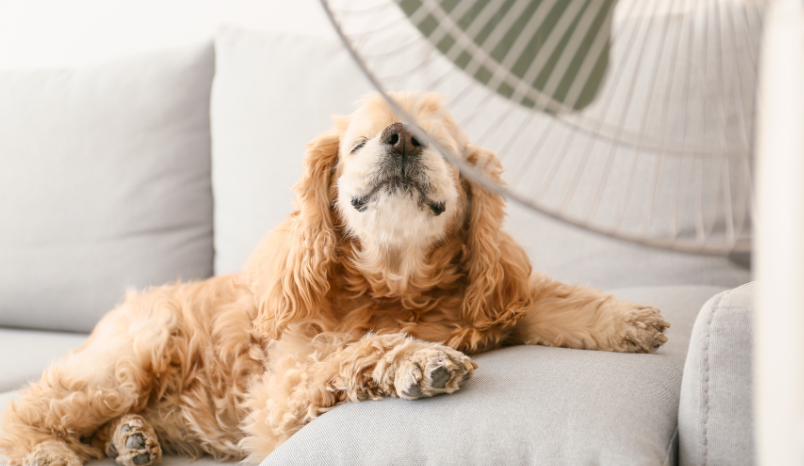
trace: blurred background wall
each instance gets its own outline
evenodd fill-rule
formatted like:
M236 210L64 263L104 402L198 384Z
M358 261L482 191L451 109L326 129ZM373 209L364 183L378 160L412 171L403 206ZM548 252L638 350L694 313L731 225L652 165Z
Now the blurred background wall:
M295 32L327 37L336 37L332 27L323 12L318 0L0 0L0 68L25 68L47 66L68 66L113 57L200 41L211 37L221 25L239 26L251 29Z

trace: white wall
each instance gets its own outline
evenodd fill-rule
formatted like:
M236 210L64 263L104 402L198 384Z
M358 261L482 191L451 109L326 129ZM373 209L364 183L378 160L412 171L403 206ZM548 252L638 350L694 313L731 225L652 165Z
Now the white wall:
M0 0L0 68L52 66L66 66L203 40L211 37L221 25L232 25L250 28L295 32L331 37L337 37L317 0Z

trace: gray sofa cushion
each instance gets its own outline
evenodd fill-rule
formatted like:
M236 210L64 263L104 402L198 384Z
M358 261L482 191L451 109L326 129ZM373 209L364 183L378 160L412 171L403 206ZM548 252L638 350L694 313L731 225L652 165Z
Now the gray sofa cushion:
M680 464L684 466L738 466L754 464L755 458L752 405L752 324L754 287L753 283L719 294L707 302L698 316L692 336L685 366L679 411Z
M0 393L21 388L27 382L38 380L46 367L51 363L62 358L70 351L80 346L86 339L88 335L70 333L23 330L0 328L0 354L4 355L0 360Z
M668 331L669 342L654 355L620 354L533 346L508 348L478 356L479 370L463 389L453 395L415 401L394 399L345 404L325 414L302 429L267 458L261 466L292 464L371 465L394 464L482 465L495 464L584 465L676 465L678 401L684 361L694 320L703 303L722 288L711 287L666 287L624 290L618 293L619 297L660 307L673 325Z
M212 44L208 43L78 68L24 71L0 71L0 244L0 325L6 326L79 331L90 331L99 318L121 300L127 287L141 288L182 279L202 278L212 274L212 202L210 166L209 101L214 64Z

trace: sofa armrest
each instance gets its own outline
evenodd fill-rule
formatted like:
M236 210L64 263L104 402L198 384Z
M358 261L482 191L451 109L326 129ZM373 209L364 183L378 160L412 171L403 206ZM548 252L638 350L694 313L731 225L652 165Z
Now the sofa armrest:
M679 418L679 458L681 466L700 465L748 465L754 463L753 418L752 407L752 346L753 282L721 293L712 298L703 306L695 321L685 364L680 397Z

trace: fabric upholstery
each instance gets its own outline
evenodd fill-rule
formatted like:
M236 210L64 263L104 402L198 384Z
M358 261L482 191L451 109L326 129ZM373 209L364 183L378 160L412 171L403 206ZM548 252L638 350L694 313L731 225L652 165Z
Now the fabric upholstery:
M221 31L215 39L216 71L212 95L213 184L215 195L215 272L220 275L238 271L262 237L286 218L293 210L291 189L301 174L302 161L308 142L332 127L331 115L350 113L356 100L372 89L345 50L337 41L287 34L252 32L229 28Z
M415 401L388 399L377 402L348 403L323 415L299 431L266 459L261 466L292 464L371 465L398 464L480 465L497 464L581 465L676 465L678 400L684 362L695 316L703 303L721 289L713 287L661 287L625 290L616 294L621 298L659 306L673 326L668 330L669 341L658 353L650 355L622 354L534 346L509 348L481 355L476 358L479 367L474 378L456 394Z
M141 289L147 286L210 276L212 272L212 199L210 173L209 98L214 67L212 44L207 43L70 69L0 71L0 211L0 325L4 326L89 332L99 318L121 300L127 288Z
M83 334L12 329L0 328L0 354L11 356L0 358L0 393L21 388L27 382L38 380L44 370L49 364L62 358L70 351L80 346L86 339L88 335Z
M754 285L751 283L741 287L721 293L709 300L698 315L692 335L684 371L679 411L680 462L681 466L739 466L755 464L755 450L753 436L752 392L752 326Z

